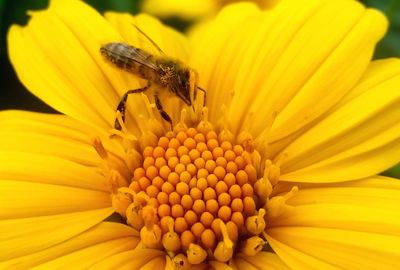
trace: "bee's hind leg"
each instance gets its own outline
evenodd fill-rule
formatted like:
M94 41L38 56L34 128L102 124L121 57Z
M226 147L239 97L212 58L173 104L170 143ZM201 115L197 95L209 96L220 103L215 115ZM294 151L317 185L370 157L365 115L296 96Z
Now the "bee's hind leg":
M149 87L149 85L146 85L145 87L137 89L128 90L122 97L119 103L118 104L117 109L121 114L122 121L125 122L126 106L128 95L133 94L140 93L146 91ZM114 123L114 128L118 130L121 130L122 128L120 123L119 122L117 118Z
M169 122L171 127L171 131L173 128L173 126L172 121L169 115L163 109L160 98L159 97L156 93L154 96L155 100L155 103L158 110L163 119Z

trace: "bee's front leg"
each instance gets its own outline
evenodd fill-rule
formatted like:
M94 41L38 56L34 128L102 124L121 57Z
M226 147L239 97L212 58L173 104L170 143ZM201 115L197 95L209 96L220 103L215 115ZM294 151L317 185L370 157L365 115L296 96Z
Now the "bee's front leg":
M146 85L145 87L137 89L128 90L122 97L117 107L117 112L118 110L121 114L122 121L125 122L126 104L128 96L128 95L132 94L139 93L146 91L149 87L149 85ZM114 123L114 128L118 130L120 130L122 129L121 125L118 120L117 118Z
M155 102L156 106L159 112L163 119L169 122L171 127L171 131L173 128L173 126L172 121L169 115L164 111L162 106L161 101L157 93L154 94Z

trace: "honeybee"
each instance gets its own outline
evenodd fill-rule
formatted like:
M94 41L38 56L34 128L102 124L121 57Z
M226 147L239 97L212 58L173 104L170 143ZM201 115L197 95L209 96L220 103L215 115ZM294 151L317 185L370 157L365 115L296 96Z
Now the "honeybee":
M197 86L198 77L197 72L178 60L167 57L154 41L141 30L135 26L138 31L147 38L156 49L160 52L160 56L152 54L146 51L122 42L112 42L101 46L100 51L105 58L120 68L128 71L143 79L147 80L147 85L141 88L129 90L123 95L116 109L120 111L123 121L125 121L125 116L127 97L131 94L144 92L152 87L154 94L154 98L156 106L162 118L170 123L172 130L172 121L168 113L164 111L159 95L160 91L167 91L178 97L190 107L197 98L197 89L204 93L203 107L205 105L206 95L206 91ZM121 130L121 126L118 120L115 120L114 126L116 130Z

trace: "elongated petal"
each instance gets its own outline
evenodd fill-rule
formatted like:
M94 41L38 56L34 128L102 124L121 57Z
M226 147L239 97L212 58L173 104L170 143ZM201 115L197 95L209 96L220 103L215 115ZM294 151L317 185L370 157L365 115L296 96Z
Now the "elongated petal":
M142 10L147 13L155 15L163 18L168 17L172 17L177 16L187 20L191 20L196 19L207 16L213 14L217 10L218 6L218 1L206 0L183 1L177 0L167 0L169 1L161 0L145 0L142 6Z
M61 1L51 1L49 10L31 13L32 18L29 22L28 27L12 26L9 32L8 39L10 59L20 79L27 87L31 91L44 101L56 109L77 119L102 127L110 127L113 117L113 108L117 101L117 93L114 89L122 88L127 83L118 74L113 78L104 72L104 63L99 52L100 44L106 40L116 40L121 39L98 13L79 1L70 1L61 5ZM79 21L75 18L86 18Z
M225 263L223 263L216 261L210 261L209 264L212 268L214 270L232 270L235 269Z
M91 227L99 223L113 212L111 209L103 209L87 211L76 211L76 213L72 213L48 216L41 216L29 218L9 219L4 219L0 220L0 225L2 233L0 240L1 242L1 256L0 261L10 260L44 250L54 245L67 240L81 233Z
M302 130L306 125L329 110L353 87L368 65L375 45L385 32L387 25L385 18L378 11L367 9L355 1L311 1L303 2L287 0L280 3L273 9L261 12L252 11L250 16L237 16L242 20L235 20L231 23L221 24L217 23L209 25L209 29L223 27L224 31L232 34L222 35L211 41L212 35L204 35L204 42L198 42L198 46L205 47L195 50L194 62L199 71L200 81L208 91L211 100L207 103L210 108L210 117L215 121L219 118L221 103L229 103L229 120L235 133L247 127L255 136L262 135L276 112L278 116L266 141L275 141ZM242 9L243 4L228 8L223 13L235 15ZM218 30L209 30L215 34ZM201 53L209 50L210 54ZM201 35L193 35L199 39Z
M27 27L12 26L9 32L8 39L10 59L20 79L27 87L31 91L44 101L56 109L75 118L100 127L110 128L115 116L114 111L120 95L127 89L137 88L139 84L137 80L113 69L102 58L99 51L101 45L106 42L122 40L121 38L97 12L80 1L51 1L49 10L32 13L32 17ZM34 72L26 67L35 67Z
M97 262L102 260L107 257L129 250L133 250L138 242L138 233L130 227L117 223L103 222L96 226L84 231L80 234L61 242L57 242L50 246L40 246L41 248L37 250L32 250L24 256L17 257L13 259L1 262L0 267L6 269L24 269L31 268L35 266L39 269L86 269ZM36 236L37 246L43 241L43 237ZM65 223L58 223L56 227L63 227ZM20 244L25 245L30 242L22 242L21 240ZM80 223L74 219L75 224ZM62 231L58 230L59 234ZM67 231L64 227L64 231Z
M298 193L287 201L288 205L279 216L270 218L267 231L269 244L283 261L293 268L346 269L395 269L399 267L400 233L400 201L400 183L395 179L379 177L369 179L328 185L300 185Z
M5 179L19 181L24 181L65 186L83 188L90 190L95 190L109 192L109 187L105 177L101 173L100 168L85 166L66 159L50 155L34 153L28 153L13 151L4 151L0 150L0 178Z
M219 119L221 103L229 102L231 94L235 89L234 82L240 67L240 62L244 60L238 56L242 56L246 48L242 46L243 39L242 32L237 32L243 28L239 27L247 22L246 21L260 14L258 9L254 4L248 3L243 3L235 5L229 6L221 11L218 15L217 19L205 24L198 25L190 32L190 40L193 50L191 61L191 65L199 71L199 85L207 91L207 100L206 104L210 109L210 118L215 121Z
M394 165L398 162L400 154L400 92L397 88L400 84L400 59L389 59L372 62L363 77L354 89L348 93L342 101L323 119L282 151L288 156L281 168L283 173L281 178L285 180L314 182L319 181L340 181L361 178L376 174Z
M111 206L110 197L108 192L97 191L63 186L37 183L32 183L32 181L17 181L0 179L2 189L0 192L0 219L9 219L25 217L33 217L37 216L59 214L64 213L85 211L93 209L107 208Z
M271 269L272 270L289 269L287 265L275 254L270 252L261 252L256 255L257 256L249 257L242 255L244 254L239 254L237 259L235 260L236 262L241 261L245 261L250 264L254 266L256 269L265 270Z
M132 250L119 253L104 259L91 267L90 269L133 269L139 269L143 266L150 261L155 259L160 258L164 259L165 254L163 251L155 249L139 249L135 250ZM163 269L158 267L157 267L154 269Z
M240 258L239 258L235 260L235 265L237 268L238 269L254 270L258 270L259 268L256 267L247 261Z
M165 268L166 260L165 256L160 256L153 259L148 262L143 266L140 268L138 269L143 270L151 270L158 269L163 269Z
M136 16L133 16L127 13L123 14L111 12L106 12L105 17L111 25L122 37L126 42L136 47L141 48L156 56L166 56L186 62L188 61L189 55L189 49L186 38L181 34L172 28L165 26L158 20L146 14L140 14ZM139 33L138 27L143 33ZM156 46L163 51L161 53Z
M95 134L107 137L104 133L84 125L65 116L13 111L5 111L0 113L0 122L3 128L0 132L1 157L0 169L0 225L2 233L0 238L2 250L0 261L7 261L6 265L32 265L37 262L47 261L46 250L78 235L101 222L113 213L111 206L110 191L105 177L98 167L100 161L98 156L90 142L90 134ZM115 143L110 142L105 144L110 151L110 157L115 153L114 159L118 161L118 153L122 153ZM57 257L62 253L58 251L53 256Z
M40 172L41 166L33 169L31 176L53 171L56 168L65 165L72 169L71 174L82 166L86 167L83 171L95 173L101 161L92 144L91 140L95 137L100 137L105 147L109 153L109 158L112 164L121 171L124 175L129 175L123 158L125 153L119 144L108 139L109 135L104 131L90 127L80 122L65 116L17 111L2 111L0 114L0 124L2 127L0 131L0 150L10 153L10 159L5 161L2 171L14 174L23 174L29 166L34 166L34 164L43 161L48 157L49 162L54 162L55 168L47 167ZM88 182L92 189L98 185L100 189L104 188L104 181L96 181L97 177L86 179L81 175L82 182ZM61 178L56 180L72 186L66 182L72 181L64 171L60 170L57 175ZM26 165L25 168L21 162L19 169L13 165L18 166L17 161L22 159L23 157L32 158L32 164ZM17 179L17 175L15 177L9 179ZM22 153L20 157L18 153ZM8 164L11 166L4 166Z

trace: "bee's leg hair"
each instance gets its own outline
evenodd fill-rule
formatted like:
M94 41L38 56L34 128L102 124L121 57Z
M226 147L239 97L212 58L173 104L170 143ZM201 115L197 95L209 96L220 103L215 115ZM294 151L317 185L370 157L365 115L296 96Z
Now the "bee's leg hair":
M146 91L149 87L149 85L146 85L146 86L142 88L129 90L125 92L125 93L122 97L117 107L117 112L118 110L121 114L122 121L125 122L126 104L128 96L128 95L132 94L139 93ZM114 128L118 130L121 130L122 128L117 118L114 123Z
M160 100L158 95L156 94L154 95L155 101L155 103L158 110L163 119L169 122L171 127L171 131L173 128L172 121L169 115L164 111Z

